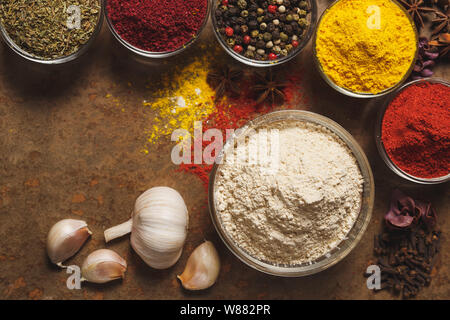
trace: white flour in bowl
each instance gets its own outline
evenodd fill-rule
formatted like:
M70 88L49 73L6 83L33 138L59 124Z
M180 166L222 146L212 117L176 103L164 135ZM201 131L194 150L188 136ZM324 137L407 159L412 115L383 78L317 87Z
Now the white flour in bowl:
M351 229L360 211L363 191L363 178L356 160L350 150L339 137L324 127L313 123L296 121L280 121L257 129L245 143L240 143L226 155L224 163L220 166L216 177L215 192L217 213L226 231L239 247L257 259L276 265L294 265L312 261L326 254L340 243ZM260 163L263 156L279 160L278 170L273 172L265 170L263 166L236 161L232 163L225 161L232 155L236 158L246 153L250 144L260 141L258 135L265 134L263 129L279 129L279 153L258 154ZM266 162L271 159L262 159Z

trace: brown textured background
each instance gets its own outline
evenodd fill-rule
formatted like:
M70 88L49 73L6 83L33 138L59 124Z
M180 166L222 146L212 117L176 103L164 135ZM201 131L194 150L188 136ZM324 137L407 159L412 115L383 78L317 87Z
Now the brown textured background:
M104 24L103 31L88 54L74 64L60 68L42 69L15 56L3 43L0 47L0 299L331 299L384 299L393 297L385 292L374 294L367 289L362 274L372 254L372 236L379 231L383 216L387 209L392 189L398 187L415 197L431 201L437 210L444 238L438 271L429 287L422 290L418 299L450 299L449 268L449 185L421 186L401 180L385 166L377 152L373 136L374 120L382 99L361 100L345 97L326 85L312 65L311 45L285 69L303 73L305 95L309 97L309 104L299 107L327 116L344 126L362 146L371 162L376 184L376 198L372 221L360 244L344 261L320 274L298 279L283 279L262 274L245 266L226 249L216 234L209 217L206 194L197 177L177 172L170 160L171 145L167 139L150 149L149 156L141 152L146 140L145 130L150 128L152 115L142 104L142 99L151 95L145 85L171 69L174 64L186 64L189 56L198 54L200 46L196 45L180 56L160 65L142 65L130 60L112 37ZM180 191L189 207L191 225L183 256L173 268L161 271L148 268L132 250L126 237L105 246L103 235L104 229L126 220L137 196L146 189L158 185L167 185ZM46 233L56 221L70 217L86 220L94 235L68 264L80 265L86 256L95 249L107 247L115 250L128 261L129 267L125 280L104 285L83 284L82 290L69 291L66 287L67 274L49 264L45 250ZM183 290L175 277L182 272L189 253L206 238L213 241L217 246L222 262L221 274L215 286L203 292L191 293ZM210 25L200 39L200 43L215 43ZM436 76L450 79L449 65L439 65ZM106 94L120 98L121 106L117 107ZM228 63L235 63L222 51L218 51ZM321 0L319 13L323 10L328 1Z

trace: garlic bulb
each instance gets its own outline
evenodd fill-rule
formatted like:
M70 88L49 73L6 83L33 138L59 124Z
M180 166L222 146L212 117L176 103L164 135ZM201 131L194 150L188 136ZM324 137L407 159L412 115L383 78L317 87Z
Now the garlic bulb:
M87 257L82 266L81 272L82 274L82 280L95 283L104 283L118 279L123 278L127 267L126 261L113 251L108 249L101 249L93 252Z
M87 226L86 222L79 220L65 219L56 223L51 229L47 238L47 252L51 261L61 267L65 267L61 263L73 256L82 246L91 234Z
M131 232L131 245L140 257L150 266L156 269L165 269L170 267L176 263L181 255L183 246L186 238L189 217L187 208L181 195L174 189L167 187L155 187L144 192L136 201L132 218L128 221L118 226L109 229L105 231L105 240L107 242Z
M220 261L219 256L212 242L206 241L195 249L189 258L185 270L178 278L181 282L184 288L190 290L202 290L211 287L217 280L220 270Z

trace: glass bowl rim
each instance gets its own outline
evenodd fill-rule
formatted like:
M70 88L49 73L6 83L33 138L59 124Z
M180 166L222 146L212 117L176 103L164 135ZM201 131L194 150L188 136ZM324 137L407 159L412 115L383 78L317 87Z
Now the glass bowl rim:
M104 4L104 12L108 27L110 31L118 42L130 52L137 55L145 58L158 59L166 58L174 56L184 51L190 47L199 39L201 34L205 28L209 19L211 11L211 0L206 0L207 4L207 11L204 19L200 27L194 37L193 36L190 40L180 47L174 50L170 51L159 52L147 51L139 48L133 45L121 37L117 32L108 14L107 5L108 0L101 0Z
M2 23L0 23L0 32L3 39L10 49L15 53L21 57L29 61L40 64L45 65L57 65L64 64L77 59L87 52L92 45L99 34L101 30L103 24L104 16L104 6L102 0L98 0L100 6L100 10L99 15L96 26L88 41L84 44L75 52L69 55L61 57L54 59L44 59L33 55L29 53L17 45L11 38Z
M354 92L350 90L337 85L336 83L327 76L321 64L317 55L316 44L318 32L321 23L323 18L328 11L336 4L341 1L346 1L344 0L337 0L331 3L330 3L328 7L324 10L319 19L317 25L313 38L312 48L313 52L313 58L315 66L323 80L330 86L338 92L345 95L356 98L373 98L385 96L399 88L410 76L414 68L416 62L418 58L419 50L418 46L419 42L419 34L416 26L414 21L411 16L403 6L396 0L389 0L398 6L407 16L414 31L415 35L416 48L415 53L410 66L408 70L399 82L393 86L375 94L371 93Z
M260 68L268 67L277 66L285 63L293 59L299 55L305 48L308 44L314 33L317 26L318 9L317 8L317 0L308 0L311 5L311 9L310 16L311 16L310 23L308 30L299 45L292 54L286 56L280 59L273 60L267 61L261 61L253 59L248 58L242 55L237 53L228 46L223 39L218 29L217 25L217 21L215 16L215 12L218 6L217 0L211 0L216 2L212 6L212 12L211 14L213 31L216 38L219 43L226 52L232 57L236 60L246 65L254 67L262 67Z
M226 231L222 225L216 209L215 188L216 177L220 166L216 161L213 166L210 176L208 191L208 203L210 216L216 230L224 244L235 256L245 264L258 271L275 276L286 277L300 277L314 274L329 268L342 260L355 248L362 238L370 222L374 205L375 191L375 185L372 171L368 160L363 150L350 133L337 123L329 118L309 111L299 110L282 110L269 113L258 117L248 122L241 128L242 132L252 128L257 127L265 123L287 120L310 122L323 126L340 138L353 154L359 167L364 180L364 187L363 191L360 211L351 229L343 240L333 249L323 256L317 259L317 263L306 263L299 266L277 266L257 259L248 254L236 244ZM223 156L224 150L238 138L239 134L231 137L225 144L218 156L219 161Z
M411 86L422 83L433 83L442 84L450 87L450 82L441 78L431 77L416 80L412 80L406 83L387 96L382 106L378 112L375 130L375 139L378 151L386 166L397 175L405 179L415 183L428 185L444 183L450 181L450 173L445 176L434 178L424 178L416 177L399 168L389 156L382 141L382 126L385 113L391 103L402 91Z

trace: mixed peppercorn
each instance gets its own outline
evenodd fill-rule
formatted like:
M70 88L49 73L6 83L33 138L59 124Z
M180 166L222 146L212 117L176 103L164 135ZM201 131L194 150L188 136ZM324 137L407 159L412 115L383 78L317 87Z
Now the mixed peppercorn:
M280 59L293 53L298 46L304 36L309 25L308 16L310 12L310 6L308 1L302 0L219 0L215 14L218 30L229 47L239 54L251 59L263 61Z

